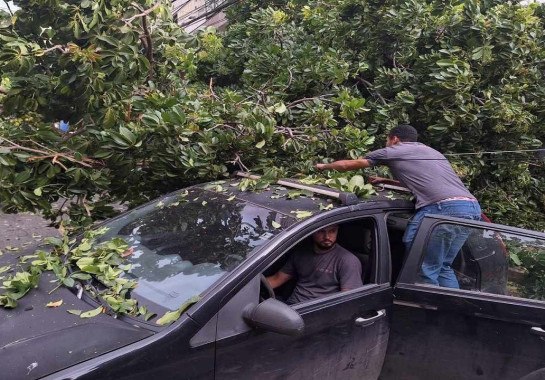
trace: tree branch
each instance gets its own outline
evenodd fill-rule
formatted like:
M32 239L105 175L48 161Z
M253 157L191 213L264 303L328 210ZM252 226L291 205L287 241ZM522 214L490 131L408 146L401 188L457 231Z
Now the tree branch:
M373 85L369 82L362 78L358 76L356 78L360 83L364 85L364 86L371 95L374 96L378 97L383 105L387 105L387 103L383 97L377 91L371 90L373 87Z
M294 101L286 105L287 108L290 108L298 104L303 103L307 101L316 100L328 100L325 98L333 96L333 94L324 94L326 95L322 95L314 97L302 98Z
M154 65L153 50L153 44L149 29L147 23L147 18L144 14L144 16L142 16L142 27L143 29L146 42L146 57L148 60L150 64L148 74L148 78L146 79L150 80L153 76Z
M17 150L24 151L37 154L37 156L33 156L28 158L29 161L33 161L47 159L52 159L52 163L60 166L67 170L66 166L59 162L59 158L62 158L74 163L90 168L99 164L98 161L87 158L82 160L78 160L71 156L66 154L57 152L40 150L23 146L9 140L5 138L1 138L0 142L6 142L11 145L6 148L13 150Z
M145 17L146 16L152 12L162 4L161 2L157 2L150 8L136 15L134 15L127 19L125 19L121 20L127 24L129 24L136 19L141 17ZM132 5L136 7L138 9L142 10L142 8L138 4L133 2Z
M62 53L65 54L69 52L69 49L65 47L62 45L56 45L52 47L44 50L43 53L44 54L45 54L51 51L58 50Z

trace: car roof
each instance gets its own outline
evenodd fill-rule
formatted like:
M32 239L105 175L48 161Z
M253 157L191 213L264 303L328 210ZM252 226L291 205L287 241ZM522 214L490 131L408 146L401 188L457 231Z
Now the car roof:
M200 184L194 187L214 192L222 193L226 196L230 197L234 196L240 200L255 204L261 207L279 212L291 217L299 217L300 213L309 212L313 215L333 209L358 205L358 209L364 209L366 204L371 208L377 208L414 209L414 204L411 200L413 194L397 190L391 190L380 186L374 186L375 194L365 198L358 198L355 202L348 205L342 204L338 199L306 190L300 190L276 184L270 184L262 189L242 190L240 184L241 178L231 178L226 180L216 181ZM320 186L314 187L310 184L309 189L315 188L319 190ZM331 189L337 193L336 189Z

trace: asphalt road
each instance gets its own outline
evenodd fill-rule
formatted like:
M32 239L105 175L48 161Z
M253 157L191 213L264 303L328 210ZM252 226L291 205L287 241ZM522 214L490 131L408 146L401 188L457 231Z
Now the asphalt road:
M31 246L39 244L45 238L51 236L59 236L57 229L49 226L47 221L37 215L29 213L7 214L0 212L0 251L4 253L11 251L15 252Z

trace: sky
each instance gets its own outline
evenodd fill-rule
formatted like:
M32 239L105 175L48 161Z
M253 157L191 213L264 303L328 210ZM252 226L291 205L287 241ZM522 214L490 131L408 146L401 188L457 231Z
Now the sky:
M6 6L6 2L2 0L0 0L0 9L6 11L8 11L8 7ZM10 7L13 12L17 7L15 7L12 1L8 1Z

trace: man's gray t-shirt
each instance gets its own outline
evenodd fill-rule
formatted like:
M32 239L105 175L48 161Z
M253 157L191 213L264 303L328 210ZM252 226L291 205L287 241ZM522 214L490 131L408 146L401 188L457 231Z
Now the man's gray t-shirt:
M287 301L288 304L293 304L321 297L338 292L342 289L354 289L363 286L361 277L362 271L361 263L357 257L347 250L337 244L329 250L319 253L315 253L312 249L308 250L303 250L294 252L288 261L280 271L290 275L297 279L296 286L292 294Z
M387 165L395 178L412 191L416 199L416 209L435 203L445 199L462 197L475 199L457 175L444 155L432 148L417 142L404 142L368 153L365 157L373 165Z

